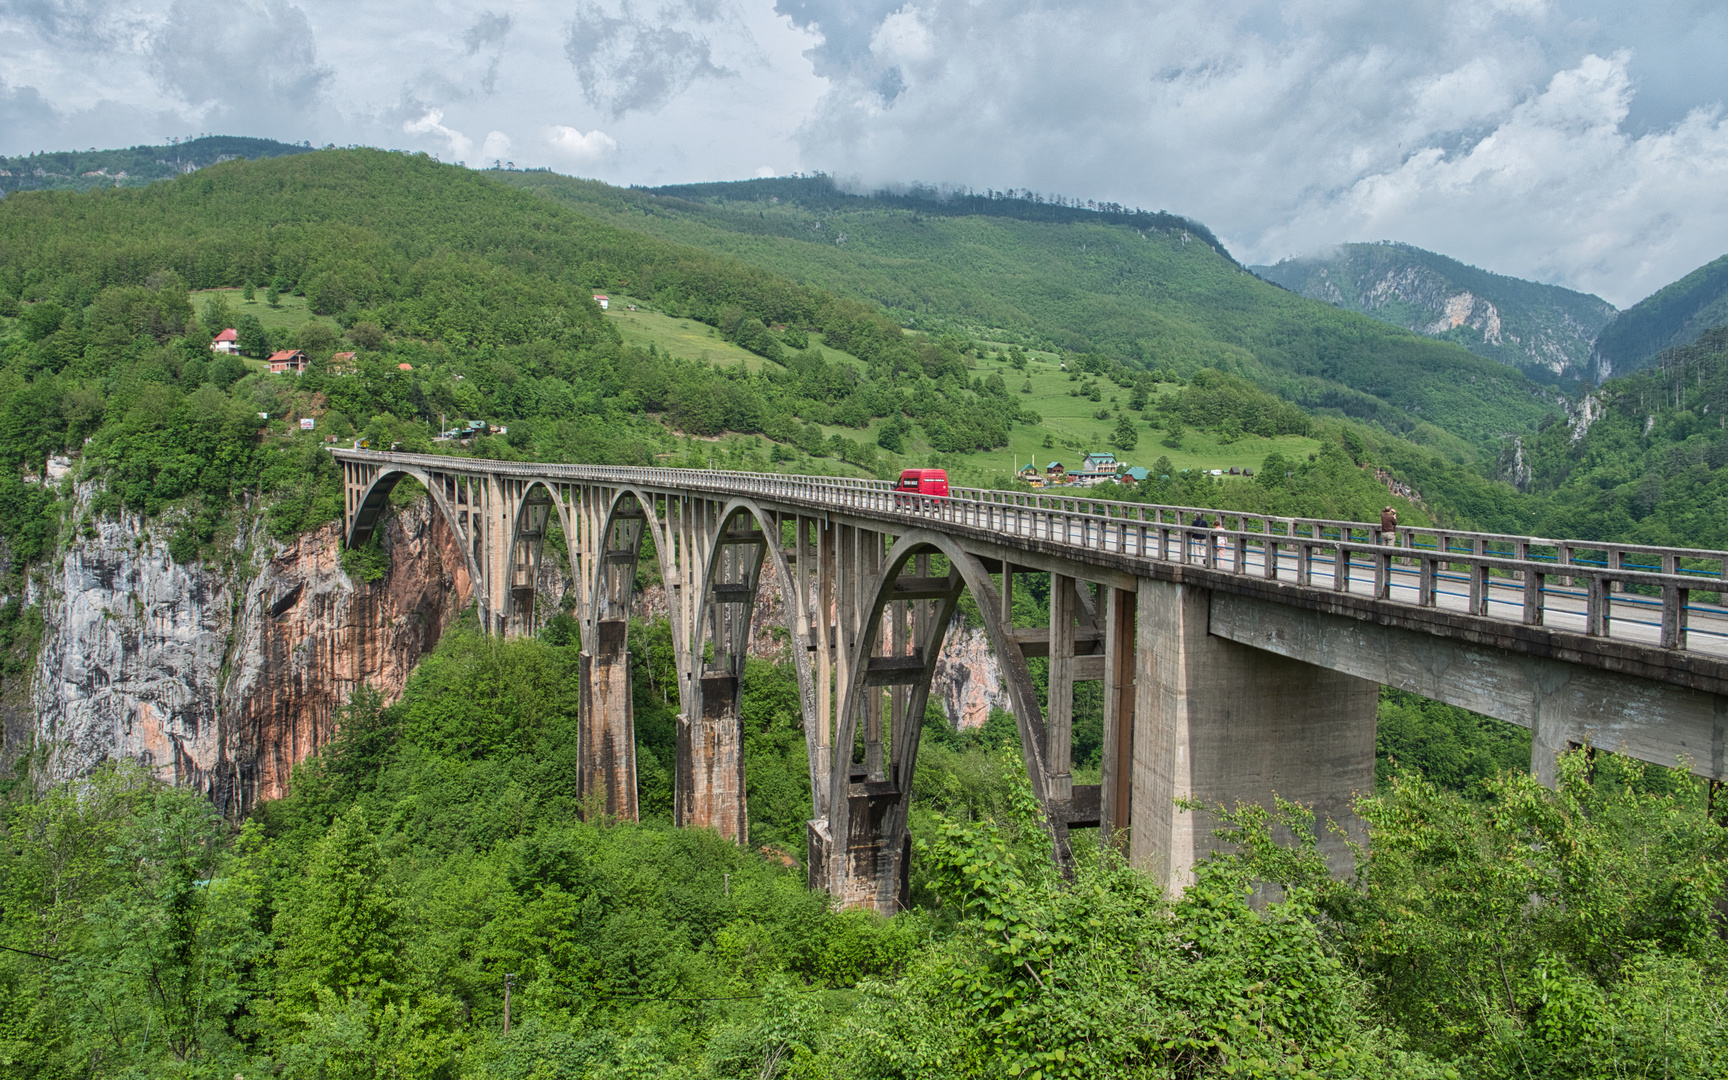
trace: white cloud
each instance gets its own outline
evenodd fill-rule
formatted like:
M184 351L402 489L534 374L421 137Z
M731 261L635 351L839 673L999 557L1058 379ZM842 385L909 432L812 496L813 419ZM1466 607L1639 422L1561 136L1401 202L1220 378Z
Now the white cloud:
M562 125L552 125L545 130L545 141L553 149L563 162L574 165L584 165L596 163L617 152L618 145L612 137L597 129L585 133L573 127Z
M1695 66L1701 83L1717 90L1676 114L1671 101L1639 119L1639 72L1660 64L1673 36L1728 41L1728 22L1703 5L1690 5L1690 23L1668 9L1660 37L1595 1L1407 0L1389 20L1382 0L1126 0L1084 7L1062 0L919 0L905 5L848 0L780 0L780 11L828 35L814 58L831 73L831 88L800 131L804 160L869 183L907 180L1041 190L1179 211L1211 225L1244 260L1263 261L1351 239L1402 239L1506 272L1593 290L1623 305L1728 250L1728 189L1718 101L1728 92L1728 79L1708 63Z
M482 144L481 155L482 160L486 162L506 158L511 153L513 142L503 131L493 130L487 134Z
M444 112L440 109L430 108L420 118L404 122L401 129L404 133L418 135L430 135L445 141L450 156L458 160L466 160L473 148L473 141L461 132L443 125Z

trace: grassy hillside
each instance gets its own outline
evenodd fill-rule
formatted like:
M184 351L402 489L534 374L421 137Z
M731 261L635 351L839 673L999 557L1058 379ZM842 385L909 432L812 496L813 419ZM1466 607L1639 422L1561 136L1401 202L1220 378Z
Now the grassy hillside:
M1615 317L1615 307L1598 297L1493 273L1406 244L1357 244L1253 269L1258 275L1305 296L1455 344L1518 369L1538 382L1575 384L1593 374L1592 345L1598 332Z
M624 226L741 259L836 293L873 300L905 325L1074 352L1097 351L1151 368L1163 366L1183 375L1207 366L1243 375L1293 401L1357 418L1456 455L1497 449L1500 438L1552 414L1553 406L1522 375L1466 351L1292 294L1257 279L1220 251L1202 227L1171 216L1098 211L1005 198L947 201L928 195L857 197L838 192L826 178L788 179L630 191L545 173L502 173L500 179Z
M1647 367L1664 350L1696 341L1709 328L1728 324L1728 254L1690 273L1627 309L1599 334L1595 346L1599 378L1629 374Z

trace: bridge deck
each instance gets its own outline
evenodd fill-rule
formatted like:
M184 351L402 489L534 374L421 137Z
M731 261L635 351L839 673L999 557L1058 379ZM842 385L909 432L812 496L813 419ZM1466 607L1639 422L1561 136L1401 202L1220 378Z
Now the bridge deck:
M1029 542L1083 562L1098 558L1196 566L1215 574L1296 584L1313 590L1442 611L1495 623L1538 627L1703 658L1728 658L1728 610L1716 593L1728 590L1728 552L1508 535L1400 525L1393 543L1382 543L1377 524L1113 501L1081 493L1044 494L957 488L945 499L898 495L890 482L718 471L500 462L457 457L336 450L335 456L350 463L383 466L393 463L426 469L642 487L659 494L695 493L753 498L812 513L842 511L924 527L983 530L1010 547ZM1223 520L1225 528L1200 530L1190 524L1195 514ZM1276 545L1275 574L1266 573L1267 549ZM1347 566L1342 583L1336 577L1341 558Z

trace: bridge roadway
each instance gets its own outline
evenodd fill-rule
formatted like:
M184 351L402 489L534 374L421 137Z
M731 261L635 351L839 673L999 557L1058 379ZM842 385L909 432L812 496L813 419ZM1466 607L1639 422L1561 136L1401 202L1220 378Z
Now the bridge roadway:
M635 817L634 736L629 707L627 624L639 557L654 558L667 589L681 687L675 809L680 824L712 826L741 842L747 838L739 701L754 600L764 579L778 582L798 673L812 776L809 879L851 903L893 910L906 884L906 812L930 678L962 593L971 593L1004 674L1033 788L1050 817L1056 858L1067 858L1070 829L1096 826L1137 864L1178 888L1210 844L1210 814L1177 808L1179 798L1215 805L1279 795L1303 801L1362 840L1350 796L1372 788L1376 687L1394 685L1533 729L1532 770L1552 783L1558 751L1585 743L1723 781L1728 722L1728 552L1488 534L1406 526L1383 538L1376 525L1103 500L1092 489L1054 493L955 489L947 499L908 497L886 482L695 470L491 462L467 458L336 450L345 473L347 543L364 543L382 521L390 491L405 476L423 483L462 547L484 624L502 634L532 631L535 580L545 540L562 533L583 632L581 786L619 817ZM1071 773L1073 685L1104 682L1104 742L1101 784L1074 785ZM1014 624L1012 591L1027 574L1049 575L1050 621L1034 628ZM1035 691L1026 661L1048 658L1048 695ZM1329 836L1322 845L1341 868L1349 856L1343 840Z

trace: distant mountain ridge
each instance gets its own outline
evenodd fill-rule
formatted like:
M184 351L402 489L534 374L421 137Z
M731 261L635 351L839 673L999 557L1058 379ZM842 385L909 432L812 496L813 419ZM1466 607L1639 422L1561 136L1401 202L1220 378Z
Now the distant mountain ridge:
M263 138L212 135L167 145L140 145L122 149L49 152L0 158L0 195L27 190L88 190L95 187L136 187L237 158L252 160L310 152L310 144L291 144Z
M1713 327L1728 325L1728 254L1701 267L1625 310L1596 337L1593 360L1598 380L1629 374L1649 366L1659 353L1671 348L1692 344Z
M1597 296L1493 273L1405 243L1347 243L1329 251L1249 268L1263 278L1298 293L1429 336L1453 342L1481 356L1507 364L1543 384L1574 382L1597 377L1593 348L1597 335L1617 317L1615 307Z

